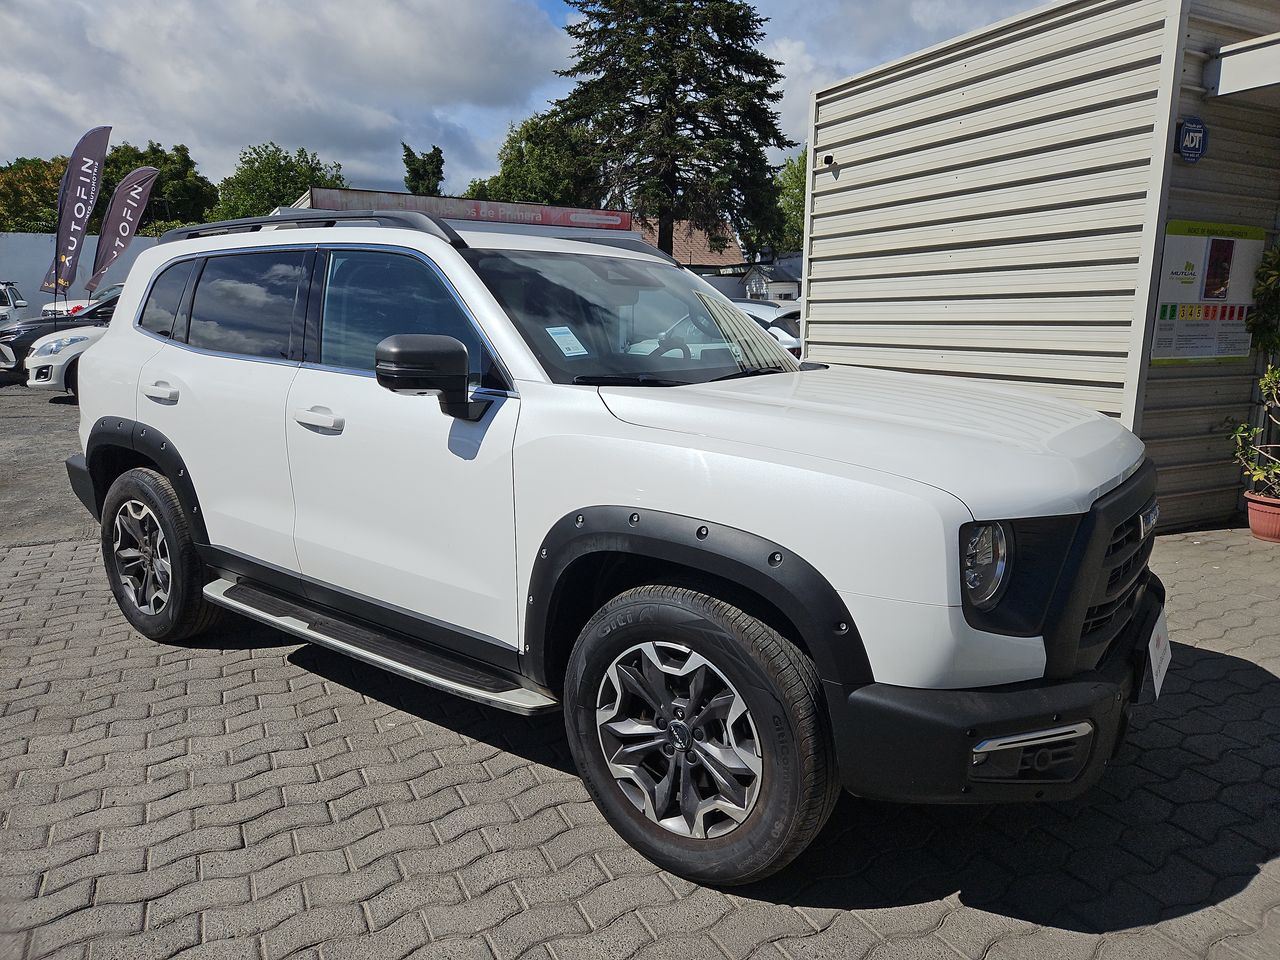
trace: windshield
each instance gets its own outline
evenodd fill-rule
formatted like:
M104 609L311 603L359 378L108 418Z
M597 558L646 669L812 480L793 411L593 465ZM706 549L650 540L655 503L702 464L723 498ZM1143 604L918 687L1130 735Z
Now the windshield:
M624 258L579 254L471 249L462 253L517 327L552 380L559 383L609 383L672 387L754 372L798 371L800 364L752 320L692 274L676 266Z

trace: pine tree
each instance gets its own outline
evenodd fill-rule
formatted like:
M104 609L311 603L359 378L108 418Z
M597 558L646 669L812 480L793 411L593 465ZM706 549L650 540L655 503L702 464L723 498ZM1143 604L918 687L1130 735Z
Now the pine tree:
M778 230L776 188L765 150L792 145L781 132L775 104L781 99L779 64L759 51L765 20L745 0L566 0L581 16L565 28L576 44L574 65L561 74L578 80L573 90L555 106L567 122L588 124L610 206L629 206L646 220L657 220L658 247L671 252L675 220L686 220L724 241L726 218L735 230L771 233Z
M406 172L404 179L405 186L410 193L422 196L440 196L441 185L444 178L444 163L443 152L439 146L433 145L430 151L418 154L408 145L402 141L403 159Z

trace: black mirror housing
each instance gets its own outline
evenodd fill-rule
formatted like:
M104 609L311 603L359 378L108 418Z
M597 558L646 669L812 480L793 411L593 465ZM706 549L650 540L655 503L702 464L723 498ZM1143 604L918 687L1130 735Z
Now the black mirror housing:
M447 415L466 420L478 420L492 401L471 401L469 386L469 358L466 346L456 338L439 335L417 334L400 334L384 338L375 349L375 373L379 385L394 392L421 394L438 393L441 410Z

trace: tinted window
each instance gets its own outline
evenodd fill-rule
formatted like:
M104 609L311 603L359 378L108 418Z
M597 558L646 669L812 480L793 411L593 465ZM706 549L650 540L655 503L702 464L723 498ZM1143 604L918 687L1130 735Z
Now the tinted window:
M506 386L468 315L436 272L421 260L405 255L371 251L334 251L330 256L322 322L319 363L358 370L373 370L377 343L391 335L405 333L439 334L457 338L467 347L474 382L501 389Z
M304 310L305 288L302 282L306 253L298 250L210 257L199 277L192 305L187 342L192 346L219 352L284 360L289 354L290 330L295 312Z
M0 307L5 307L10 305L7 288L3 287L0 287Z
M171 336L177 311L180 305L187 282L194 265L192 260L172 265L161 273L154 283L142 312L139 325L150 332L165 336Z

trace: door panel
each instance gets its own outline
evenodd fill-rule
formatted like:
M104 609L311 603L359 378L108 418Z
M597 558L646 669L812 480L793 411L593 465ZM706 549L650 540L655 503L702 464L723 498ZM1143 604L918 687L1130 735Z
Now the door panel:
M462 421L443 414L435 397L394 394L368 375L303 365L288 393L286 427L295 506L295 542L302 574L326 584L507 643L517 646L512 455L519 400L499 396L479 422Z
M138 384L138 421L162 432L184 458L203 513L211 543L295 572L299 568L293 544L293 501L285 439L285 398L298 369L296 364L268 362L205 353L168 343L143 367Z
M170 268L154 283L139 324L144 329L170 338L142 368L137 387L138 421L163 433L182 455L199 501L211 543L292 572L299 568L293 542L293 501L285 434L285 400L300 363L289 359L295 322L305 311L314 252L296 249L261 249L209 257L202 265L183 263Z

